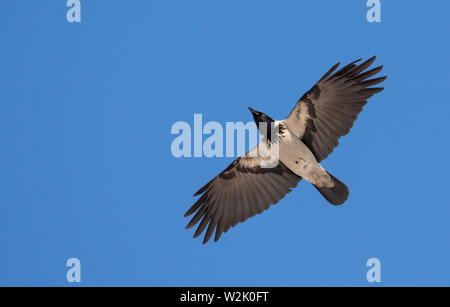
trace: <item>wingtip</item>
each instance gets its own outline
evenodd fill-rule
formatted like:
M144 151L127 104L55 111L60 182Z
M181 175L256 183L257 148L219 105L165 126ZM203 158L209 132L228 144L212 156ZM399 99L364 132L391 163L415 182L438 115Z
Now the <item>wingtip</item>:
M215 239L214 237L214 242L217 242L220 238L222 234L222 232L218 232L216 229Z
M374 88L370 88L368 89L372 89L374 94L377 94L383 91L384 89L384 87L376 87Z
M374 61L375 63L376 58L377 58L375 54L374 56L373 56L366 61L368 64L369 62L371 66Z
M211 238L212 234L214 231L213 229L213 232L211 232L210 227L212 226L209 226L207 232L206 230L205 236L203 242L204 242L203 244L207 243Z

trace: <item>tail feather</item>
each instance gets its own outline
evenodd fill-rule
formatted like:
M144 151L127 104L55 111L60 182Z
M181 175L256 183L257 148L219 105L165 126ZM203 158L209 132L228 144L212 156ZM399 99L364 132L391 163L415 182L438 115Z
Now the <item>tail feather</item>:
M328 173L329 175L332 179L334 183L334 186L330 188L324 187L319 187L315 186L315 187L322 195L327 201L336 206L341 205L347 200L349 193L349 191L346 185L337 179L332 175Z

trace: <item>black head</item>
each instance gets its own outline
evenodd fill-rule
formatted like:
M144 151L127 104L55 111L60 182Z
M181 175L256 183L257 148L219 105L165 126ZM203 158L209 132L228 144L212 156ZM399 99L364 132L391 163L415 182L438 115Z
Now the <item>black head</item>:
M265 131L260 131L261 136L265 139L271 142L271 138L272 124L274 120L264 113L262 112L257 111L249 107L248 108L252 114L257 127L259 129L265 125Z
M259 124L263 122L271 124L270 123L274 122L274 120L264 113L262 112L257 111L249 107L248 108L249 110L252 114L255 122L258 128L259 128Z

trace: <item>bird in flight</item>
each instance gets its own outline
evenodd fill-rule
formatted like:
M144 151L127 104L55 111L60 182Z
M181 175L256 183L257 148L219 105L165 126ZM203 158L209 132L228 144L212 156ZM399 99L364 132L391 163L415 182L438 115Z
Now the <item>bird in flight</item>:
M337 206L341 205L347 200L349 192L347 186L324 169L320 164L337 146L340 137L348 134L354 122L369 98L375 94L381 92L384 88L374 86L384 81L386 76L369 79L382 70L381 66L368 70L375 60L375 56L358 65L361 59L353 62L336 71L340 63L335 65L307 92L299 100L287 118L278 121L274 120L264 113L249 108L262 137L258 146L233 161L226 169L195 193L194 197L200 196L193 206L186 212L185 217L195 214L185 228L188 229L200 222L193 238L197 238L206 229L203 244L207 243L215 231L215 242L224 232L253 216L261 213L278 202L295 187L302 178L310 182L330 204ZM278 162L275 167L267 167L263 165L269 158L259 153L264 148L271 148L276 141L278 146ZM266 131L274 127L276 128L276 135ZM263 135L261 128L268 127Z

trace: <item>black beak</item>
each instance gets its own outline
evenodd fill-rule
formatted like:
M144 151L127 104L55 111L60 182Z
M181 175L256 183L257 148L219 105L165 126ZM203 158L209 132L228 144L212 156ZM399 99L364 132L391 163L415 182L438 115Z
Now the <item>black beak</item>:
M254 115L258 113L258 112L250 107L248 107L249 111Z

